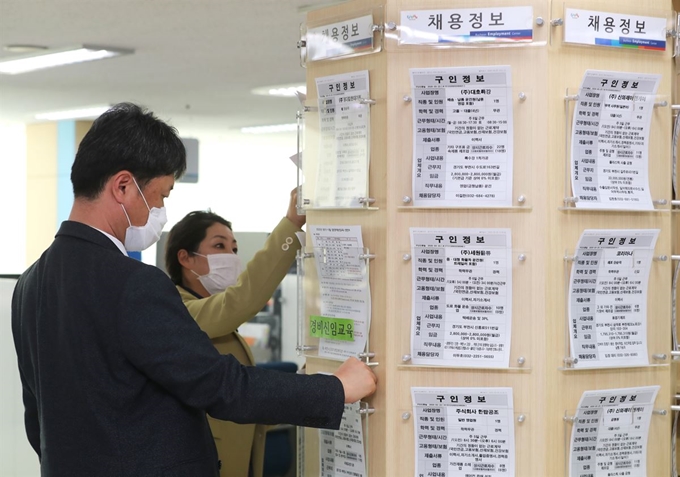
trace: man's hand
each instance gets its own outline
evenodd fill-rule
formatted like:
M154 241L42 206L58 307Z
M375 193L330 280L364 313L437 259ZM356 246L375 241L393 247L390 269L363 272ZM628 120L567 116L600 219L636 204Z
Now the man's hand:
M354 403L365 397L374 393L376 389L377 378L371 369L363 362L353 357L346 360L338 369L334 374L341 382L343 386L345 395L345 403Z
M298 188L296 187L291 191L289 204L286 216L293 224L300 228L306 223L306 215L298 215L296 206L297 204Z

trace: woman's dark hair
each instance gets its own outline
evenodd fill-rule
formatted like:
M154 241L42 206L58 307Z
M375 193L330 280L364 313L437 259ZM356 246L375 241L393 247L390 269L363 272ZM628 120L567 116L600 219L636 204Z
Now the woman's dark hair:
M178 252L183 249L189 252L196 252L201 242L206 236L206 232L209 227L216 223L223 224L231 230L232 228L231 223L215 213L208 211L196 211L188 213L184 218L174 225L169 233L166 243L165 254L165 260L166 270L172 281L177 285L182 284L182 267L177 257Z
M71 171L71 179L75 197L94 199L100 194L107 180L120 171L126 170L133 174L141 188L155 177L172 175L179 180L186 168L186 154L184 146L175 129L156 117L151 113L132 103L119 103L98 117L80 143Z

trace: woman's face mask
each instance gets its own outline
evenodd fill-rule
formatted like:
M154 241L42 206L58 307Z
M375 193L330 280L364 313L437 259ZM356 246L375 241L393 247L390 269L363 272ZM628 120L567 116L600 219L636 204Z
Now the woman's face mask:
M222 292L227 288L236 284L242 268L240 259L237 254L229 253L221 253L204 255L197 253L193 254L206 258L208 260L209 272L205 275L200 275L192 270L200 282L211 295Z

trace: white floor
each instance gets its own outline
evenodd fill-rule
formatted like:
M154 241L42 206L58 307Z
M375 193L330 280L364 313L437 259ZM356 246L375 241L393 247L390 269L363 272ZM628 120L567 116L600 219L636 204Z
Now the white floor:
M30 446L26 437L23 421L23 406L21 396L21 384L17 368L15 351L11 332L10 311L11 297L14 286L14 280L0 279L0 383L0 447L0 477L40 477L39 463L36 454Z

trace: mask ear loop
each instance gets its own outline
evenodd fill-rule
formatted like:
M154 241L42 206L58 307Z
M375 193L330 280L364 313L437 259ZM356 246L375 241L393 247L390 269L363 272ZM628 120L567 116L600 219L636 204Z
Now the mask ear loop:
M200 256L206 258L207 261L207 256L199 253L197 252L188 252L194 255ZM203 276L207 276L205 275L200 275L192 269L189 269L191 272L195 274L197 278L201 278ZM209 271L210 273L210 268L209 263L208 261Z
M121 202L120 204L128 221L130 227L132 227L132 225L128 215L124 206Z
M135 184L146 205L148 209L150 213L150 209L146 200L134 176L132 176L133 181ZM124 206L122 203L120 203L130 227L132 227L132 225L128 215Z
M141 190L141 189L133 175L132 177L133 181L135 184L147 207L147 208L150 212L150 208L146 200L144 195Z

